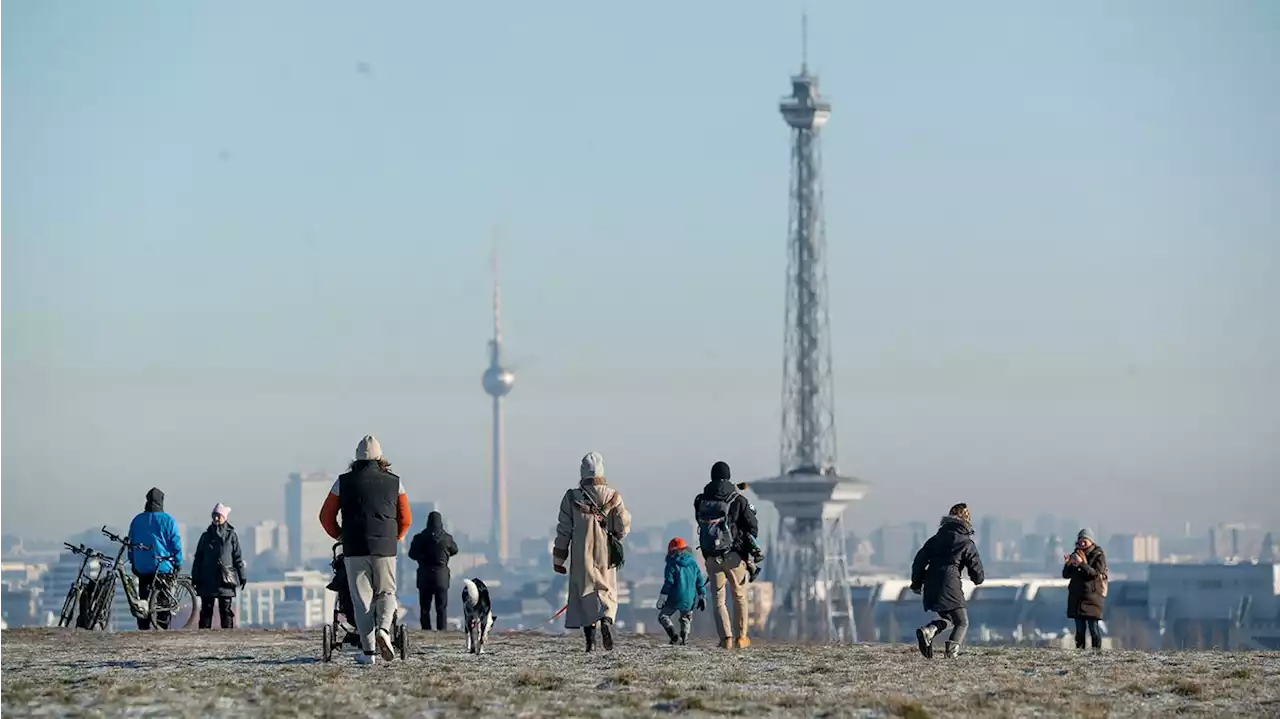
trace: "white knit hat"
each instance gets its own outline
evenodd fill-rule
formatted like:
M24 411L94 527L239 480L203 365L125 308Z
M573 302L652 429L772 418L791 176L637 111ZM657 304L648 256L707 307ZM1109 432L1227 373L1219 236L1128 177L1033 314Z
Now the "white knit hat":
M355 460L377 460L383 457L380 444L374 436L370 435L366 435L359 443L356 451Z
M604 476L603 458L599 453L591 452L583 457L580 470L580 475L582 479L592 479Z
M222 516L224 520L228 518L231 508L218 502L213 509L211 514Z

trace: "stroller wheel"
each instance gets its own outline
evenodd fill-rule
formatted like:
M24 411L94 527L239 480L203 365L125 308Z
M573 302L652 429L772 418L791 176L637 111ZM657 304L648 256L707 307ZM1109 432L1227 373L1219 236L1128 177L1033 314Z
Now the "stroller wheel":
M322 655L323 661L327 662L331 661L334 647L334 633L331 625L326 624L322 630L322 643L323 641Z

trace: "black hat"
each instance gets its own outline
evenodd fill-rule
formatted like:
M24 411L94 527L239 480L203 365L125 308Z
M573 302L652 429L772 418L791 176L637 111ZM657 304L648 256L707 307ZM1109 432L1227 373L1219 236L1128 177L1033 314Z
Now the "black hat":
M731 476L730 468L728 464L722 461L717 461L711 469L711 480L729 480Z

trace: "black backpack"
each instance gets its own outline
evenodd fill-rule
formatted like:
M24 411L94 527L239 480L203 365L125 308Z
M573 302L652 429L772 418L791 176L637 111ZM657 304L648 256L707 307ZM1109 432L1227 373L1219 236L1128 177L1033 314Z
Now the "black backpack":
M734 548L736 528L731 526L729 513L731 504L737 493L725 499L704 498L699 503L696 515L700 548L706 556L719 557L726 555Z

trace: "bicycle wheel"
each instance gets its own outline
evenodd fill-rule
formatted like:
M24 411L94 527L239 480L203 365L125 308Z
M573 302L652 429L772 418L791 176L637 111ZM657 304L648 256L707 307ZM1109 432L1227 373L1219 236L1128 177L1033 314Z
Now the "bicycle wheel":
M194 622L198 608L195 590L189 578L180 576L167 588L153 587L149 611L149 617L152 629L163 629L157 619L159 614L167 612L170 616L167 629L187 629Z
M77 603L79 598L79 585L73 584L69 589L62 607L58 627L69 627L73 622Z
M105 579L99 580L94 596L91 602L89 616L85 621L85 627L91 630L96 629L107 630L110 621L115 591L115 578L112 574Z

